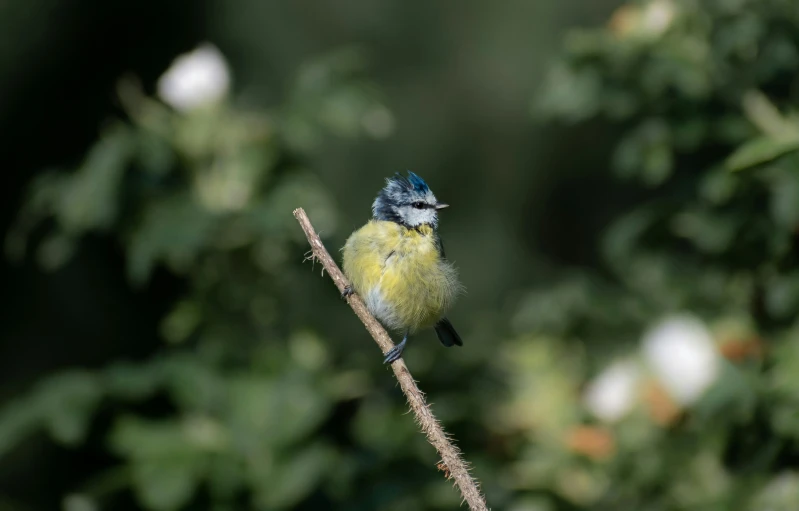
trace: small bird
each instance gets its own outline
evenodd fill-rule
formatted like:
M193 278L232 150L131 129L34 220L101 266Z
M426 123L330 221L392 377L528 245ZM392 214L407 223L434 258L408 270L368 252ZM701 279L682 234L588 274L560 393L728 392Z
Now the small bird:
M424 180L411 171L406 178L398 173L386 180L386 185L379 193L372 206L373 219L349 237L343 249L343 268L352 285L344 290L344 297L357 292L365 302L367 308L384 326L404 334L403 340L386 354L384 362L391 363L400 358L410 335L423 328L433 327L440 342L447 347L464 344L451 323L444 315L462 289L455 267L446 259L443 244L437 232L439 211L449 206L438 201Z

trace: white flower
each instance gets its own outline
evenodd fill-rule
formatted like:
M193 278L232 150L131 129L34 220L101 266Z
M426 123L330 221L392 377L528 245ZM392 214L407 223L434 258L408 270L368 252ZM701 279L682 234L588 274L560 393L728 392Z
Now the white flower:
M681 315L665 319L646 333L643 340L644 355L655 374L671 397L681 405L688 405L696 401L717 378L720 368L720 361L711 335L703 323L694 317Z
M177 110L184 112L216 103L227 95L230 84L230 75L227 63L223 55L215 46L206 43L189 53L182 55L175 59L170 67L159 79L157 85L157 91L162 100Z
M628 37L645 40L655 40L667 32L674 22L679 13L678 7L673 0L653 0L643 5L633 4L626 4L615 11L610 21L610 28L617 35L624 38Z
M663 34L671 26L676 14L676 8L672 1L668 0L654 0L645 7L642 14L642 29L647 33L653 36L658 36Z
M640 378L640 369L637 363L631 360L617 362L609 366L590 383L584 396L584 401L587 409L598 418L607 422L613 422L619 420L631 410L635 404L638 385Z

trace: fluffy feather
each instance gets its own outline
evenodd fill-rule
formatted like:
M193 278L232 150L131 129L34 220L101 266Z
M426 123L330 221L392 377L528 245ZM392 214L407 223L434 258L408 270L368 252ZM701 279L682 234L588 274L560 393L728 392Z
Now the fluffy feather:
M409 330L413 333L419 329L433 326L451 306L461 289L454 266L439 254L432 228L424 226L419 229L410 229L393 222L372 220L352 235L345 244L343 264L345 274L350 278L352 286L364 299L369 310L387 327L400 331Z

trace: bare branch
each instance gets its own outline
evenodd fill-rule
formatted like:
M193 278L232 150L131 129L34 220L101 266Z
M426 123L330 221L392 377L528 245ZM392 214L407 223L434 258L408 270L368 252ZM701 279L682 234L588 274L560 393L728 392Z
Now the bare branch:
M479 489L478 483L472 478L458 448L452 443L433 413L401 357L392 364L392 369L423 432L441 457L442 461L438 466L449 478L454 480L471 511L488 511L486 503ZM302 208L297 208L293 213L303 229L312 248L314 258L320 262L327 271L339 291L343 292L348 283L346 278L326 249L312 226L308 217ZM384 354L394 347L394 343L379 322L372 316L359 296L355 294L348 297L348 302L360 320L377 343Z

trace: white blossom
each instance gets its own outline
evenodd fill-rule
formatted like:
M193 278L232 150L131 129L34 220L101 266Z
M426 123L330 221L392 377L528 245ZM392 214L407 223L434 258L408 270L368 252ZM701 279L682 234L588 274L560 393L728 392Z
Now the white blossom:
M219 102L227 95L230 84L230 74L227 62L221 52L213 45L206 43L191 52L182 55L176 58L170 67L159 79L157 85L157 91L160 98L178 111L184 112L207 106Z
M669 0L654 0L647 5L643 10L642 15L642 28L645 32L654 36L659 36L668 30L674 20L676 13L676 9L674 3Z
M668 318L657 324L645 334L643 341L644 356L662 385L674 400L683 405L689 405L699 399L703 393L717 378L720 368L720 360L710 333L701 321L691 316L680 315Z
M641 373L639 366L635 361L627 360L612 363L588 385L584 397L585 406L596 417L607 422L617 421L627 414L634 406L637 398L637 391Z

